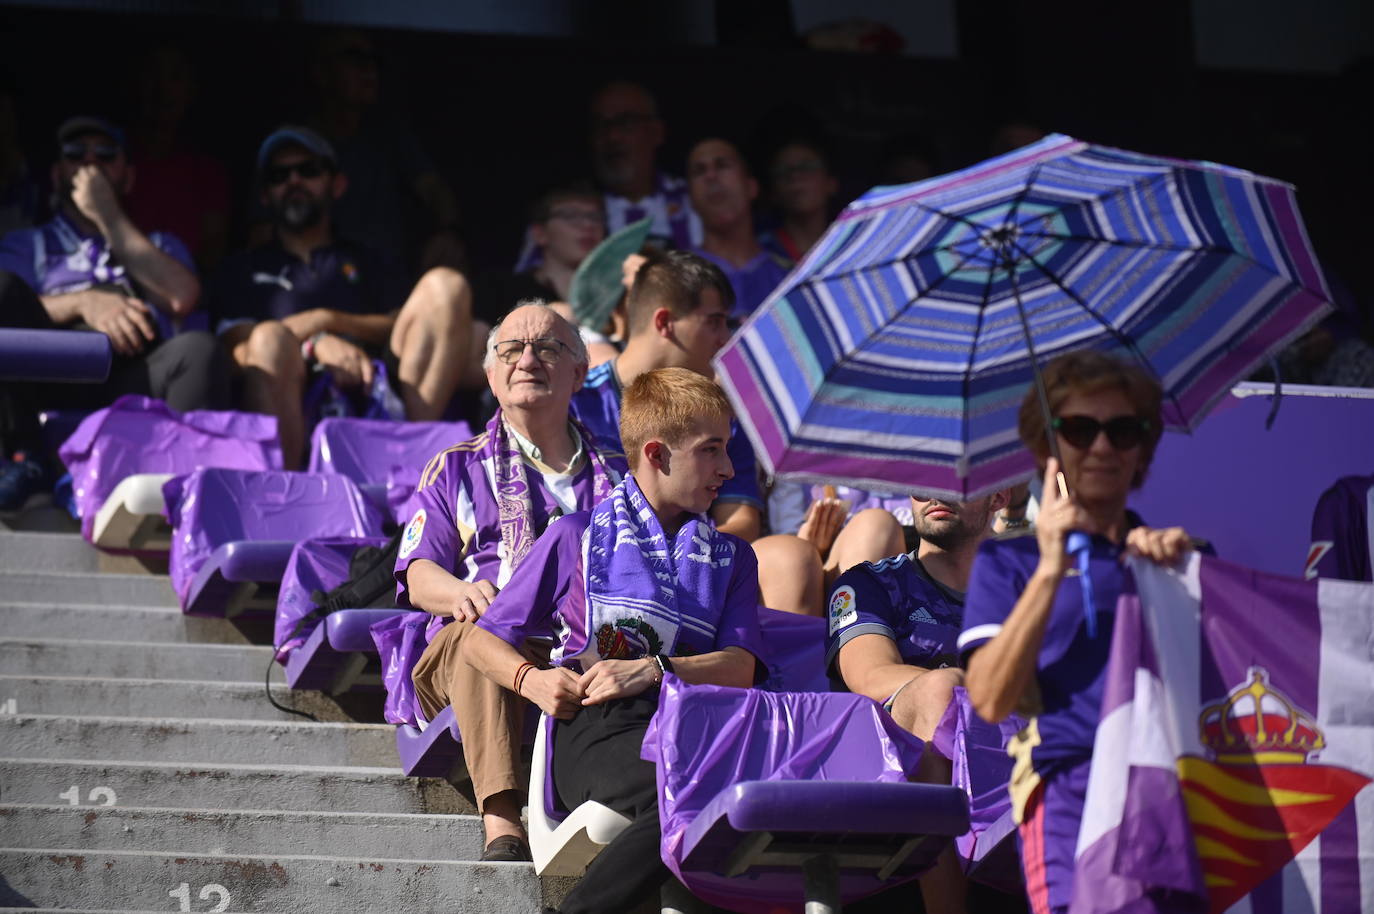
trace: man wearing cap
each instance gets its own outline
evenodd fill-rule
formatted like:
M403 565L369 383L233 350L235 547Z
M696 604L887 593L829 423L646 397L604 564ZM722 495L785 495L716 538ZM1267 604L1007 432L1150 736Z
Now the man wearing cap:
M266 243L227 259L211 289L211 305L218 322L216 329L242 375L244 407L277 416L285 463L294 468L304 463L307 430L302 403L308 369L315 365L330 372L337 387L370 390L374 380L374 358L381 360L410 420L440 419L456 389L482 386L481 343L486 327L474 332L471 291L463 274L441 266L430 270L408 291L399 265L373 250L335 235L331 216L334 202L347 191L348 181L329 142L307 127L285 126L272 133L261 146L256 167L261 200L273 216L273 238Z
M37 437L36 410L44 408L98 409L122 394L135 393L161 398L176 410L227 407L227 369L212 337L204 332L176 333L198 302L201 290L189 252L182 242L166 232L145 232L128 217L122 202L134 183L135 171L126 154L124 131L107 121L92 117L73 117L62 123L57 133L58 158L51 171L57 195L57 215L43 226L11 232L0 241L0 326L42 329L82 326L107 334L116 355L108 382L102 385L27 385L21 394L11 387L9 394L21 407L6 446L24 458L0 468L0 509L16 507L45 481Z

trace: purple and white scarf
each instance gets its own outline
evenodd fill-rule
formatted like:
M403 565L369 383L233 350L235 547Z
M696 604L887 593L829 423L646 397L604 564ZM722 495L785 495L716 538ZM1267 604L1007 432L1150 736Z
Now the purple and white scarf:
M730 582L736 541L718 531L703 514L684 522L670 544L660 522L632 476L628 476L593 510L584 542L586 577L585 646L578 657L584 669L599 659L635 659L658 654L695 654L715 650L718 622ZM561 637L552 660L566 663L560 655L568 640Z
M498 508L498 519L502 543L511 569L517 568L531 549L538 535L532 526L533 507L524 459L516 441L504 421L502 410L498 409L487 425L488 446L491 450L495 480L494 493ZM615 484L615 477L586 429L575 420L570 420L581 441L583 453L592 465L592 504L597 504L609 496Z

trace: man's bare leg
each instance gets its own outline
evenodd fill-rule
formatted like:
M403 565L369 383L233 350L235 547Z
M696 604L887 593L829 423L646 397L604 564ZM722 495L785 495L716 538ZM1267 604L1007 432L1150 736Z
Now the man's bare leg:
M906 552L902 527L890 512L880 508L869 508L858 512L847 522L836 537L825 564L825 588L827 592L839 575L861 562L874 562Z
M302 406L305 378L305 365L300 353L300 342L284 324L276 321L266 321L255 325L247 339L235 346L233 355L236 365L244 372L244 405L247 410L274 415L277 419L284 467L289 470L301 469L305 461L305 423Z
M435 267L424 274L401 309L391 335L390 345L399 362L400 388L408 419L415 421L433 421L441 417L469 367L473 351L472 296L470 286L463 275L448 267Z
M922 673L899 692L893 706L892 716L898 724L926 742L926 750L917 769L915 780L924 783L950 784L953 764L928 744L952 697L954 687L962 684L964 674L958 669L939 669ZM955 848L951 845L941 854L936 864L919 879L926 911L959 914L966 910L967 883Z

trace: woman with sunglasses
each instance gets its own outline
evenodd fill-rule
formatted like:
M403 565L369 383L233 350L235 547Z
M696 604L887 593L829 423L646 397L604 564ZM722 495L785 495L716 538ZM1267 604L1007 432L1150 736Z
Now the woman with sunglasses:
M1011 786L1013 809L1018 821L1027 891L1035 914L1067 912L1072 895L1074 858L1118 596L1128 584L1124 556L1139 555L1160 563L1174 563L1192 546L1182 528L1151 530L1126 508L1127 493L1143 483L1161 434L1161 389L1152 376L1101 353L1083 350L1053 359L1042 371L1052 418L1049 431L1039 399L1032 389L1020 408L1018 434L1035 456L1045 483L1034 533L984 543L974 564L958 646L967 666L966 689L976 711L993 723L1018 710L1030 721L1008 750L1016 760ZM1080 560L1066 551L1070 530L1089 534L1087 569L1092 595L1090 620L1086 613ZM1047 430L1057 436L1062 465L1050 455ZM1062 497L1055 478L1062 469L1070 495Z

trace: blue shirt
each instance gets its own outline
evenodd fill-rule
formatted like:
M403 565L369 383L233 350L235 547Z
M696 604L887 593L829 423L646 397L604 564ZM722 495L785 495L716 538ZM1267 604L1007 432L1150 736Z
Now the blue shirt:
M581 390L571 398L571 413L586 427L600 450L623 454L619 425L621 409L622 388L613 368L614 362L609 361L593 367L588 373ZM736 422L731 420L731 437L727 445L727 453L733 465L734 476L723 484L717 497L717 502L740 502L762 509L754 456L751 446Z
M316 307L354 314L384 314L400 309L409 291L399 264L361 245L341 239L312 251L308 262L298 259L275 240L229 257L220 269L210 290L210 301L218 334L239 323L281 319Z
M827 668L833 668L840 649L853 638L866 634L881 634L894 642L903 662L929 669L956 665L956 642L963 620L963 595L935 581L912 553L884 559L876 563L863 563L852 567L836 580L828 605Z
M731 313L735 317L743 318L749 316L785 280L790 268L786 261L770 251L763 250L745 265L739 267L699 247L694 247L691 252L718 266L728 279L735 296L735 303Z

